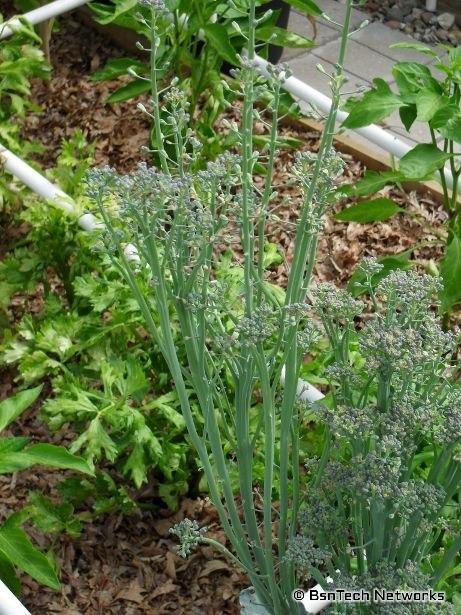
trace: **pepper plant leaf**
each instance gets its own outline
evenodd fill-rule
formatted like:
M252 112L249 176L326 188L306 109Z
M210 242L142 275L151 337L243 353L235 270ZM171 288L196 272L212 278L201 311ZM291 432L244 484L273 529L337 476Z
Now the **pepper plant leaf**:
M28 468L38 464L51 467L57 468L74 470L86 474L92 475L93 473L85 460L68 452L65 448L45 443L40 443L29 447L18 452L4 451L0 453L0 474L8 473Z
M433 129L438 131L444 138L461 143L461 111L458 105L452 104L448 104L438 110L431 119L430 125Z
M0 554L0 578L15 595L19 595L21 591L21 585L16 575L14 567L8 559L4 555Z
M437 57L437 53L434 49L420 43L414 42L401 42L399 43L395 43L391 45L390 44L390 48L397 49L412 49L419 52L423 54L429 55L433 57Z
M349 105L350 111L348 116L343 123L343 127L351 129L359 128L382 120L389 116L395 111L405 104L401 97L393 93L388 84L382 79L378 79L373 80L374 87L370 90L360 99Z
M16 527L0 527L0 553L15 566L16 566L28 574L38 582L54 589L59 589L60 585L55 569L45 555L38 550L31 542L24 531Z
M442 261L441 266L441 274L444 286L441 297L442 303L442 309L445 313L456 303L461 299L461 238L456 235L454 235L452 240L448 246L445 256Z
M432 75L428 67L417 62L397 62L392 70L397 86L401 95L405 100L406 103L415 103L417 95L423 90L431 90L440 94L442 93L442 89L438 82Z
M335 214L335 219L347 222L357 222L363 224L387 220L397 213L405 211L390 199L382 197L372 200L355 204Z
M417 120L423 122L427 122L431 120L438 110L442 108L445 104L445 100L443 96L437 92L427 89L421 91L416 95Z
M216 23L214 24L207 24L204 28L208 41L218 54L226 61L234 65L239 65L239 59L235 50L229 41L229 34L225 26Z
M411 150L401 158L399 168L400 173L407 179L424 179L432 175L436 170L440 169L451 156L449 153L444 152L432 144L418 144Z
M417 108L415 103L410 105L400 107L399 112L400 119L404 126L407 131L410 131L411 127L415 121L417 117Z
M367 196L376 193L388 184L400 181L402 179L402 175L398 172L394 171L381 172L371 171L367 171L362 179L354 184L345 185L338 188L341 193L346 196L353 196L358 197Z
M411 264L409 260L411 256L412 250L409 250L393 256L386 256L377 260L383 266L382 270L373 275L371 281L373 288L375 288L381 280L385 278L391 271L399 269L403 270L407 270L411 268ZM348 289L355 298L363 294L367 291L366 280L366 274L359 268L352 275L348 284Z
M312 0L286 0L286 2L294 8L298 9L310 15L317 17L322 15L323 13L322 9Z
M123 102L129 100L146 92L150 91L151 87L150 81L140 80L142 79L137 79L121 87L112 93L106 100L107 103L118 103Z
M147 65L136 59L127 57L128 58L118 58L109 60L102 69L95 71L90 77L92 81L104 81L114 79L122 75L126 75L129 68L135 69L137 73L142 75L147 72Z

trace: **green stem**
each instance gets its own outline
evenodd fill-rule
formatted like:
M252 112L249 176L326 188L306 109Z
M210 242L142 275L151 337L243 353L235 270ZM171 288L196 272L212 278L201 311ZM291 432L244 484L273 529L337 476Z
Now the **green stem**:
M159 156L161 168L165 174L170 175L168 160L164 145L164 138L161 126L160 109L157 78L157 54L159 39L157 31L157 22L156 11L152 7L151 14L151 21L150 70L151 92L154 120L154 129L156 140L156 147Z

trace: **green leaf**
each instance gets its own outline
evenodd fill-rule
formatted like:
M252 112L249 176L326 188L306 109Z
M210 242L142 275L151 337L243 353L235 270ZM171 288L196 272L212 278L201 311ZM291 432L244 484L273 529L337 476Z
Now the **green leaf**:
M32 404L36 401L42 389L42 385L41 385L34 388L19 392L14 396L5 400L0 403L0 432L2 431Z
M303 145L303 140L288 136L278 135L276 142L277 147L280 148L287 149L298 148ZM270 143L270 137L266 135L254 135L253 141L256 147L263 147Z
M59 534L65 532L72 537L78 537L81 532L82 526L81 522L78 518L74 516L74 507L69 502L58 505L38 492L30 494L29 500L31 504L30 516L34 525L42 532L46 534Z
M440 269L444 287L441 298L442 302L442 309L445 313L456 303L461 299L461 238L455 235L447 248L446 253L442 261Z
M404 211L403 209L396 205L396 203L390 199L382 197L377 199L356 204L348 208L343 210L335 215L335 219L342 221L351 221L361 223L363 224L378 221L383 221L388 219L397 213Z
M265 242L264 249L264 254L263 265L264 269L266 269L273 265L280 265L284 261L282 254L280 253L278 244L273 243L269 242Z
M146 453L142 444L136 443L123 468L123 474L131 477L136 487L139 489L146 480L147 476L148 468L146 457Z
M415 121L417 116L417 108L415 103L410 105L400 107L399 112L400 119L404 126L407 131L410 131L411 127Z
M428 67L422 64L415 62L398 62L394 67L392 71L401 95L405 98L405 103L414 103L417 95L423 90L432 90L442 94L442 90L436 79L433 78Z
M461 143L461 111L457 105L453 104L449 104L438 110L432 118L430 124L433 129L438 131L444 138L460 143Z
M49 444L44 443L33 445L26 449L19 452L9 452L0 454L0 474L3 474L25 469L38 464L58 468L74 470L87 474L92 475L93 473L85 460L68 452L65 448Z
M431 48L424 45L420 43L414 42L401 42L390 45L390 48L397 49L412 49L418 51L423 54L429 55L433 57L437 57L437 53Z
M101 419L97 416L90 423L87 430L80 435L71 445L71 451L76 452L86 445L86 456L92 464L95 458L100 459L104 453L106 458L112 462L116 459L119 453L116 443L110 437L101 423Z
M142 401L142 400L149 389L150 385L149 381L144 372L141 366L134 358L131 357L127 360L125 386L125 395L133 397L137 401Z
M28 468L34 465L34 463L22 453L18 452L19 453L11 453L7 455L3 454L0 455L0 474L8 474L23 470Z
M286 0L287 3L293 7L302 11L310 15L316 16L316 17L320 16L324 13L317 4L311 0Z
M417 120L423 122L427 122L431 120L437 111L445 105L444 99L439 93L429 90L422 90L416 95Z
M13 566L10 562L5 556L0 554L0 578L15 595L19 596L21 589L21 585L17 577Z
M239 65L239 60L236 52L229 40L229 35L225 26L216 23L214 24L207 24L204 28L207 38L212 47L216 50L221 57L228 62L234 65Z
M263 285L266 295L271 298L274 303L281 307L284 305L285 299L285 290L278 285L265 281Z
M338 188L341 193L348 196L361 197L370 195L376 193L388 184L400 181L402 177L400 173L393 171L381 172L371 171L367 171L362 179L354 184L345 185Z
M0 455L4 455L22 450L29 442L29 438L25 437L12 437L8 438L0 438Z
M103 68L94 72L90 77L92 81L104 81L114 79L122 75L126 75L129 68L132 68L142 75L147 69L146 65L138 60L131 58L118 58L109 60Z
M58 578L54 569L44 554L39 551L31 542L23 530L16 528L6 528L2 527L0 530L0 553L13 564L28 574L37 581L42 584L57 590L60 586Z
M450 157L450 154L444 152L432 144L418 144L400 159L399 169L400 173L407 179L425 179L432 175L436 170L441 168Z
M316 46L314 41L303 36L278 27L262 27L256 30L255 35L257 40L261 40L277 46L291 48L310 48Z
M23 453L36 463L52 467L72 470L93 476L93 471L92 471L85 460L70 453L63 447L53 445L44 443L40 443L29 447Z
M133 81L118 89L109 96L106 101L108 103L118 103L126 101L136 97L146 92L150 91L151 85L149 81L139 79Z
M350 106L350 112L343 124L344 128L354 129L368 125L383 120L404 104L403 100L398 96L392 92L388 84L383 79L374 79L374 88L365 93L362 99L353 102Z
M100 17L95 17L96 21L104 25L108 24L116 20L122 15L130 11L136 7L138 3L138 0L117 0L114 5L109 5L109 6L101 4L91 3L90 5Z

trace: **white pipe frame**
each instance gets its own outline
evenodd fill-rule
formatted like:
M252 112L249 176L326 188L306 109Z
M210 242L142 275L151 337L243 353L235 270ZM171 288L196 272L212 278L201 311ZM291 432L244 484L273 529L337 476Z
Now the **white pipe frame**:
M397 158L401 158L410 151L412 147L384 129L375 124L364 127L357 128L352 131L365 138L391 155ZM328 113L332 104L332 100L328 97L294 76L290 76L282 84L283 88L299 99L311 104L323 113ZM267 69L269 63L263 58L256 56L255 60L262 74L267 77L271 77ZM450 189L453 187L453 176L449 168L445 166L445 174L447 185ZM338 110L337 115L337 121L342 122L347 119L348 113L344 111Z
M65 193L58 187L9 150L0 145L0 158L3 164L3 169L13 175L39 196L47 200L51 200L54 204L67 213L73 215L77 215L76 205L72 198ZM78 217L78 222L82 229L89 232L103 228L103 226L92 213L84 213Z
M32 615L22 604L4 583L0 579L0 615Z
M41 6L22 15L21 18L26 20L32 25L36 25L65 13L69 12L74 9L86 4L90 0L54 0L56 1ZM8 21L8 24L3 27L0 32L0 40L7 38L15 32L15 28L21 25L18 16Z

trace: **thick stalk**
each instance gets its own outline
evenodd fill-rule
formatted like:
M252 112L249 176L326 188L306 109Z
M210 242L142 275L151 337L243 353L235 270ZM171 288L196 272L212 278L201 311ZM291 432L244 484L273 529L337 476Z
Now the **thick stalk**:
M264 539L265 555L267 563L268 583L271 589L272 605L276 614L281 613L280 589L277 585L275 576L272 535L273 524L272 519L273 510L272 503L272 497L274 478L275 444L275 413L273 393L270 382L268 369L266 364L263 345L259 344L256 350L256 362L258 369L261 386L263 401L264 422L265 430L265 456L263 506L264 532Z
M266 176L264 190L261 201L261 210L258 225L258 294L257 299L259 305L263 295L264 273L264 250L265 228L267 217L267 212L272 191L272 184L275 158L278 128L278 110L280 98L280 82L277 80L275 87L273 103L273 109L271 121L271 126L268 161L266 169Z
M285 383L281 411L280 444L280 513L278 547L279 559L281 563L281 577L285 592L290 592L295 588L291 586L293 580L293 565L284 558L286 551L289 502L289 479L290 437L293 419L293 409L295 404L298 378L300 363L297 350L296 335L294 340L290 349L291 353L285 362ZM292 514L292 522L296 515ZM293 489L295 486L293 475Z
M254 101L253 68L251 67L255 54L255 0L250 0L249 11L248 63L250 68L243 68L242 72L244 80L244 102L242 122L242 200L241 233L242 245L244 253L244 276L245 312L247 316L251 316L253 309L253 253L254 255L252 214L253 204L253 117Z
M161 169L165 174L170 175L167 155L164 146L164 137L162 131L161 124L158 89L157 76L157 55L159 39L157 31L157 18L155 8L151 9L151 24L150 69L151 91L152 103L154 119L154 128L156 140L156 146L160 161Z

